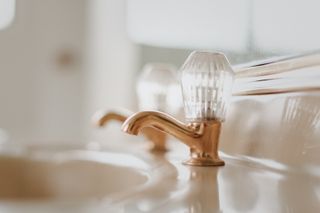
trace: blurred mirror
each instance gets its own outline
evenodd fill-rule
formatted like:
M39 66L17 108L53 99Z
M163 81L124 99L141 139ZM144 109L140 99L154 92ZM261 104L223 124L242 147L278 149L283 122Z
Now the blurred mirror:
M153 51L157 52L159 49L178 49L186 51L192 49L201 49L221 51L227 54L231 59L233 63L238 63L247 62L251 60L267 58L271 56L290 54L319 49L320 45L319 37L320 31L318 21L320 17L318 10L320 3L316 0L305 2L294 0L285 0L280 2L275 0L269 1L263 1L243 0L237 1L201 0L197 1L189 0L178 0L174 1L166 0L160 1L135 0L127 2L127 12L128 32L132 40L140 44L145 45L144 51L148 52L146 55Z

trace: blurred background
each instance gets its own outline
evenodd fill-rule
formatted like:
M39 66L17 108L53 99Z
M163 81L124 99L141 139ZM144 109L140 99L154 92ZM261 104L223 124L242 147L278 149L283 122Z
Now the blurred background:
M138 111L135 85L139 74L146 63L155 62L170 63L178 68L192 50L201 49L224 52L233 65L284 55L300 53L320 49L320 14L318 10L320 2L315 0L301 1L296 0L268 1L240 0L236 1L226 0L174 0L27 0L0 0L0 46L0 141L8 141L14 143L81 143L101 137L110 140L119 140L119 124L97 133L90 123L90 119L95 110L121 107L134 111Z

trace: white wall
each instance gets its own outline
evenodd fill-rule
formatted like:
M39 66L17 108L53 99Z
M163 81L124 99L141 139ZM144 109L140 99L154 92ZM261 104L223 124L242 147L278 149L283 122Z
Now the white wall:
M9 133L11 142L52 141L78 141L83 138L83 108L83 67L82 69L85 17L85 0L17 0L16 16L13 25L0 32L0 128L6 129ZM58 59L66 55L71 58L70 63L64 64Z
M125 21L125 0L21 0L16 0L17 7L15 21L10 27L0 32L0 128L8 131L11 143L21 142L26 143L79 143L86 142L94 137L97 132L99 137L111 139L120 135L120 124L116 124L101 131L95 131L90 122L90 118L97 109L106 108L124 107L130 109L134 108L135 93L133 89L139 51L137 47L131 43L127 37Z

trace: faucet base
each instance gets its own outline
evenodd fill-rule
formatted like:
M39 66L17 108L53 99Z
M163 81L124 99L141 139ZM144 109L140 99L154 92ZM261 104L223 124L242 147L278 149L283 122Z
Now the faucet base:
M149 151L153 153L164 153L168 151L168 149L164 146L151 146L153 147L149 148Z
M191 158L188 160L183 162L184 165L197 166L224 166L225 164L225 162L219 158L213 158L209 155L205 153L203 153L195 152L191 150Z
M147 127L142 130L142 131L145 137L149 140L153 142L152 146L148 149L152 152L157 153L167 152L168 150L166 147L166 140L167 138L166 133L162 132L151 127Z
M211 159L198 159L192 158L188 160L183 162L184 165L195 166L224 166L225 164L225 162L223 160L219 159L215 160Z

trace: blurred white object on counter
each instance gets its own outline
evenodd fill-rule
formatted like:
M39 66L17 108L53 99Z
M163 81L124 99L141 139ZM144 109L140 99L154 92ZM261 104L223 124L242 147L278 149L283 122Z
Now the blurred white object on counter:
M182 110L182 98L180 85L177 76L176 68L170 64L152 63L145 65L139 77L136 88L137 90L139 110L157 110L169 113L173 115L178 115Z

